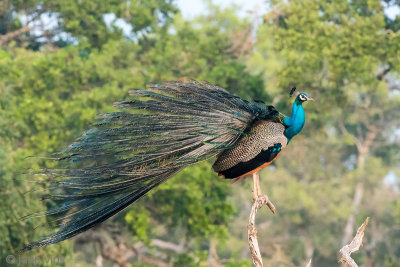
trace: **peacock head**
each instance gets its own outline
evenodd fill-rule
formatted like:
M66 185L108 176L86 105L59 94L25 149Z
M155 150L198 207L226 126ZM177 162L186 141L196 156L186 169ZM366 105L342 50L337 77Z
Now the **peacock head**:
M302 93L304 92L300 93L299 93L296 98L296 102L300 103L301 104L307 101L313 101L315 100L306 93Z
M298 93L297 91L296 95L297 95L295 102L295 103L300 104L301 104L307 101L314 101L314 99L310 97L307 93ZM290 98L293 95L296 90L296 87L293 87L290 92Z

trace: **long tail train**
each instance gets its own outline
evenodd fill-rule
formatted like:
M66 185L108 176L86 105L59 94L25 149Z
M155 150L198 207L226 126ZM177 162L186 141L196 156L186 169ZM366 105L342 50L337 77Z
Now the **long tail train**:
M22 251L59 242L72 237L106 220L131 204L187 166L216 155L222 150L230 148L245 132L256 119L276 116L277 111L271 106L263 108L234 96L222 88L205 83L191 82L184 83L172 82L159 85L151 85L145 90L132 90L133 99L116 103L117 106L125 111L105 114L94 124L92 129L86 132L57 157L58 168L45 171L51 181L48 194L42 197L55 203L54 207L40 214L32 214L28 216L51 215L59 227L58 231L24 247Z

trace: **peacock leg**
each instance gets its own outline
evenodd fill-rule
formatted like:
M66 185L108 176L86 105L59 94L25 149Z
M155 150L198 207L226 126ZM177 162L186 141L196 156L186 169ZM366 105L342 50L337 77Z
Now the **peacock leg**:
M261 191L259 180L259 176L258 172L254 172L256 173L253 173L253 200L258 202L260 208L261 207L262 207L265 203L274 214L276 210L276 209L272 202L271 202L266 194L262 194Z
M253 201L257 201L258 196L260 188L259 187L259 176L257 172L253 174Z

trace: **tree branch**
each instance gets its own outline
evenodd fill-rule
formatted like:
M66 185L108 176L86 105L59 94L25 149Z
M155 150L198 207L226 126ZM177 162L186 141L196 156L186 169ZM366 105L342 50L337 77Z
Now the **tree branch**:
M0 45L2 45L12 39L18 36L19 35L30 31L32 29L28 24L23 27L15 31L13 31L3 35L0 35Z
M356 186L353 199L353 211L349 216L346 225L343 238L342 239L342 244L343 246L351 240L353 234L353 230L355 223L355 215L358 211L359 206L360 206L364 191L363 184L362 182L359 182Z
M3 45L9 41L20 35L24 33L29 32L34 29L38 25L30 25L34 22L44 13L44 10L38 10L37 13L26 22L25 26L17 30L10 32L7 33L3 35L0 35L0 45Z
M389 66L386 68L381 72L377 75L377 79L379 80L383 80L385 76L385 75L389 73L391 69L391 66Z
M254 201L253 205L252 206L249 219L248 230L248 237L249 247L254 265L256 267L262 267L263 265L262 259L257 239L257 231L255 225L255 216L259 207L258 201Z
M341 118L338 122L338 125L341 131L344 135L348 135L351 136L353 140L357 147L359 147L363 144L361 144L361 140L360 140L354 135L349 132L346 127L343 120Z
M178 254L185 252L185 248L183 244L184 243L182 243L178 245L171 242L164 241L159 239L152 239L151 241L151 245L156 246L162 249L172 250L173 251Z
M351 253L358 251L361 245L362 245L362 241L366 227L367 226L369 221L369 217L367 217L363 224L359 227L355 236L351 243L341 248L339 252L342 256L340 260L339 261L348 266L353 267L358 267L358 266L355 261L350 257Z
M276 209L272 202L269 199L267 195L261 195L259 185L259 177L258 173L253 173L253 186L254 202L251 209L249 218L248 231L248 237L249 247L251 254L254 266L257 267L263 267L263 264L257 238L257 231L255 225L255 217L258 209L260 209L263 205L267 205L274 214Z

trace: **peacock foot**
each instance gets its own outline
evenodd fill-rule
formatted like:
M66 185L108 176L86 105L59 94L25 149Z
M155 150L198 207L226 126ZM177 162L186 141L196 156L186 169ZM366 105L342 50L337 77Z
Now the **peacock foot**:
M258 202L258 206L261 208L263 205L267 205L271 211L271 212L275 214L276 210L276 209L274 205L269 199L267 195L263 194L259 195L253 200Z

